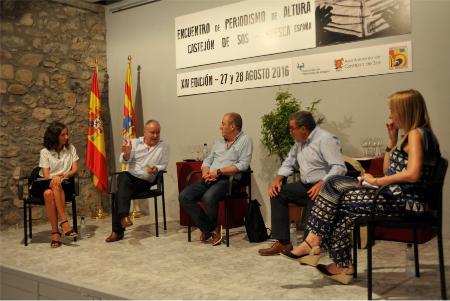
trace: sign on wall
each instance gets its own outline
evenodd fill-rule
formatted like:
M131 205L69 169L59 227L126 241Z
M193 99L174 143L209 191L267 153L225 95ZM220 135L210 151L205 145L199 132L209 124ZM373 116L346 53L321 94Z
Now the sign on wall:
M412 52L411 41L396 43L324 53L298 57L267 61L191 72L177 74L177 95L182 96L215 92L250 88L298 83L347 78L412 71Z
M176 64L176 69L225 61L315 47L316 43L315 32L314 1L308 0L283 0L279 1L267 0L248 0L175 18Z
M410 32L410 0L255 0L248 0L175 18L176 69L239 59L329 45L374 38L405 34Z

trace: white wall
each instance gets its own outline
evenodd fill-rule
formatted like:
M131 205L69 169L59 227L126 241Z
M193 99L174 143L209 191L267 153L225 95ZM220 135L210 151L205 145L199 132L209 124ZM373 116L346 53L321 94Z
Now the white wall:
M264 204L262 208L266 223L270 224L270 205L266 190L279 165L275 157L268 158L265 150L259 141L260 137L261 116L273 109L275 93L281 89L287 89L307 104L317 98L323 99L318 108L326 117L326 123L323 127L337 134L342 142L344 153L355 156L360 155L360 137L386 137L384 124L387 114L386 97L397 90L412 88L418 89L425 97L431 116L433 128L441 143L441 151L446 158L450 158L450 128L448 124L450 109L448 90L450 74L450 59L448 55L450 23L448 16L450 0L411 0L412 35L393 37L319 48L187 69L190 71L250 62L311 54L411 39L413 44L413 72L407 73L299 84L280 87L259 88L183 97L176 97L176 83L174 25L175 17L228 4L237 1L201 0L164 0L113 14L110 10L118 5L106 7L108 72L110 77L109 98L113 123L115 154L120 152L125 73L128 54L133 56L133 82L136 86L138 64L142 66L141 72L144 119L155 118L162 123L162 138L171 145L171 154L166 183L167 190L168 218L178 219L178 195L175 163L185 158L190 145L207 143L211 144L219 135L219 123L224 112L235 111L240 112L244 121L244 131L251 135L255 145L252 164L254 170L253 195ZM450 223L450 206L447 201L444 208L444 230ZM450 177L448 175L444 195L445 200L450 199Z

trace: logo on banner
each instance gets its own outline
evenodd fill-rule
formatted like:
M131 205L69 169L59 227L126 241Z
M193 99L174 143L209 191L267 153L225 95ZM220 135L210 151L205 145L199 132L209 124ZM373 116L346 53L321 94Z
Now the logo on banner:
M334 60L335 70L342 70L344 63L344 59L342 58L338 59L336 59Z
M393 47L389 48L389 55L390 69L400 69L407 68L408 66L408 57L407 48L405 47Z

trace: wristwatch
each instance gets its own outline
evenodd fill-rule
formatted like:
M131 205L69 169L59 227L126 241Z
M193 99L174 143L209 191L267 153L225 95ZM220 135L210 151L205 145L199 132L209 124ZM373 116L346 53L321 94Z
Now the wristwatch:
M223 175L221 169L217 169L217 174L219 177Z

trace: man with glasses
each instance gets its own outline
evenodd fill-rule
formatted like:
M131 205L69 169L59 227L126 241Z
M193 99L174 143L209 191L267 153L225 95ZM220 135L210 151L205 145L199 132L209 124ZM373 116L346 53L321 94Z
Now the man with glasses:
M289 119L289 125L290 135L294 138L295 142L278 171L274 181L269 188L268 193L271 198L271 210L272 238L277 240L271 247L258 250L260 255L265 256L277 255L282 251L292 248L289 232L289 203L305 207L304 213L304 217L307 217L312 207L312 203L317 196L325 180L332 175L344 175L347 169L342 157L340 143L338 139L330 133L318 127L311 113L306 111L299 111L291 115ZM296 168L300 171L300 181L283 185L283 180L292 174Z

